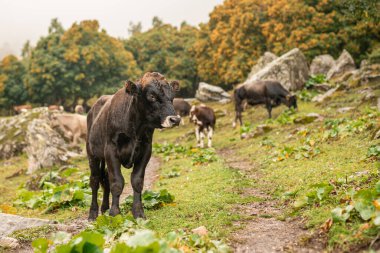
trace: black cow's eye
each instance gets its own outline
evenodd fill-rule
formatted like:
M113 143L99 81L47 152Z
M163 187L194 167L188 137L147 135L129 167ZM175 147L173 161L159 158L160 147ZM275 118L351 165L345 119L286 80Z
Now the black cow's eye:
M156 95L151 94L150 96L149 94L149 99L153 102L155 102L157 100L155 96Z

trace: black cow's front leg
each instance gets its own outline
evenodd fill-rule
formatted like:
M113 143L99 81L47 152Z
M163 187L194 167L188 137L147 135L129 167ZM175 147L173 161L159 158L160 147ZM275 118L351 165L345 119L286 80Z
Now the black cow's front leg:
M135 163L131 176L131 182L133 190L133 204L132 211L134 218L145 218L144 210L143 208L141 196L143 188L144 183L145 169L150 159L151 155L152 148L151 143L144 145L141 150L141 154Z
M270 99L267 99L266 103L266 107L268 112L269 119L270 118L272 117L271 113L272 109L272 105Z
M110 188L112 196L112 203L111 207L110 212L109 212L111 216L114 216L120 213L119 202L120 196L123 190L124 186L124 180L123 176L121 172L121 164L118 158L116 157L117 151L115 146L111 144L106 147L105 153L105 157L108 170L108 173Z

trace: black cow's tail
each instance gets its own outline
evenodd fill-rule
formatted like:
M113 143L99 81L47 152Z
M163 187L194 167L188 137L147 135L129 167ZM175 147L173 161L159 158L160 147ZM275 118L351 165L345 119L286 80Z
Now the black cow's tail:
M101 160L100 167L100 183L103 188L104 189L108 183L108 174L105 168L105 160Z

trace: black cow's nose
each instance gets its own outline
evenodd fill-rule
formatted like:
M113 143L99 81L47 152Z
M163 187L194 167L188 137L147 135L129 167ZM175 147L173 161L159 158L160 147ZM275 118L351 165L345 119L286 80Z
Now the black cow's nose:
M172 126L173 125L179 125L179 124L181 120L180 116L171 116L170 115L169 120Z

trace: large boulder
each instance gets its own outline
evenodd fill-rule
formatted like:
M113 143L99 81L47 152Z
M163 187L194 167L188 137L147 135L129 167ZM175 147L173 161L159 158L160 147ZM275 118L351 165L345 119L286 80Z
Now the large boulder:
M247 79L251 78L251 77L262 69L274 60L278 58L279 57L270 52L265 52L263 56L259 58L259 59L256 64L252 67L250 74L249 74Z
M74 153L68 151L68 146L60 135L54 130L50 126L50 122L46 119L43 118L39 119L35 119L30 122L27 128L26 139L27 147L25 148L28 158L28 168L27 173L30 174L37 170L41 168L45 168L50 167L54 165L61 164L67 162L68 158L77 155Z
M347 80L347 76L352 74L352 72L356 70L355 62L354 61L352 57L347 50L343 50L342 54L339 57L336 61L335 65L328 71L327 75L327 79L329 80L342 81Z
M332 68L333 68L335 64L335 60L334 59L331 55L326 54L324 55L320 55L315 57L312 61L310 67L310 74L315 76L316 75L320 74L327 75L328 71Z
M197 99L203 102L213 101L226 102L230 101L231 97L230 94L229 94L220 87L201 82L199 85L198 89L195 96Z
M307 62L305 57L303 53L297 48L292 50L274 60L268 64L262 69L253 75L244 82L249 83L254 82L260 80L276 80L280 82L284 87L290 91L294 91L302 89L305 83L309 77L309 70Z
M24 112L18 115L10 117L0 119L0 159L7 159L20 154L23 152L27 144L25 140L26 130L29 123L33 119L38 117L48 109L46 108L36 108L29 111Z

